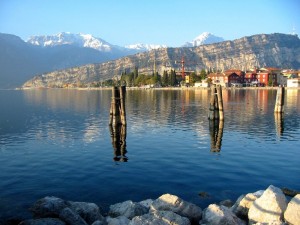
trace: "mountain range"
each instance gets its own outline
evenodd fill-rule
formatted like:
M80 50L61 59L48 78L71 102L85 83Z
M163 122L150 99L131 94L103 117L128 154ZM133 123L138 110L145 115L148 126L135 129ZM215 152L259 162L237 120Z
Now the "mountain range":
M80 66L87 64L100 63L116 59L141 52L162 48L167 48L167 45L141 44L143 43L129 45L124 47L112 44L100 38L95 37L89 34L74 34L67 32L63 32L53 35L43 35L30 37L26 42L17 36L9 34L0 33L0 88L12 88L17 87L35 75L68 68ZM206 43L204 39L208 39L214 35L207 33L207 35L203 36L201 41L193 41L193 43Z
M223 71L229 69L238 69L245 70L260 67L293 68L300 69L300 38L296 35L292 35L275 33L273 34L261 34L245 37L231 41L226 41L194 47L164 48L143 52L113 60L101 63L97 63L41 74L26 82L22 87L60 87L66 84L75 84L97 82L109 79L124 72L128 73L132 72L137 68L140 73L147 74L152 74L155 69L160 75L165 71L169 71L172 69L180 73L181 69L181 59L184 57L186 71L199 71L202 69L210 69Z

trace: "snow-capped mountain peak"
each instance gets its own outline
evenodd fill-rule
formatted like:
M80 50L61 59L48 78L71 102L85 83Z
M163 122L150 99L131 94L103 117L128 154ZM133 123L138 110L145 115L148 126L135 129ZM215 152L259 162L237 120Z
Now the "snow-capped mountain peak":
M204 32L195 38L190 42L186 42L183 46L184 47L193 47L202 45L207 44L211 44L224 41L225 40L221 37L216 36L213 34L208 32Z
M146 44L138 43L136 44L126 45L125 48L134 50L143 51L147 51L155 49L164 48L168 47L166 45L150 44Z
M107 52L111 51L113 45L112 45L105 41L99 38L93 37L92 35L79 33L80 34L75 34L68 32L63 32L53 35L37 36L33 36L31 37L26 41L29 43L45 47L61 45L73 45L81 47L86 47L95 49L101 51Z

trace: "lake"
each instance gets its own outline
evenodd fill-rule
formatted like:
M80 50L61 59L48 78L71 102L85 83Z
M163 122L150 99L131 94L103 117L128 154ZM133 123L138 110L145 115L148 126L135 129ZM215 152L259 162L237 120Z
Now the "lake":
M14 217L26 218L30 216L27 210L37 199L47 196L56 196L67 200L93 202L107 210L109 205L127 200L139 201L150 198L155 199L165 193L174 194L203 208L212 203L227 199L236 200L240 195L266 188L271 184L276 186L300 190L300 90L286 90L286 99L283 118L279 118L273 114L277 90L257 89L223 89L224 111L224 124L214 123L207 120L210 91L203 89L161 90L127 90L126 100L127 125L121 137L123 145L121 150L113 141L108 123L111 100L111 90L74 90L51 89L47 90L0 90L1 115L0 121L0 219ZM201 197L198 193L206 193L207 197Z

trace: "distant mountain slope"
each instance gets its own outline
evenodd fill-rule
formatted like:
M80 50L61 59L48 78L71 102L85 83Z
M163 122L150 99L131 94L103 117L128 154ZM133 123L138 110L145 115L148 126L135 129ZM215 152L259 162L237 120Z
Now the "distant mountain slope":
M70 45L63 43L60 45L51 45L44 47L38 45L34 45L25 42L18 37L13 35L0 33L0 88L11 88L19 86L27 80L38 74L71 67L84 65L91 63L98 63L119 58L128 54L131 53L127 51L117 50L109 52L96 50L92 48L86 48L74 45Z
M232 41L226 41L214 44L207 45L203 45L196 47L174 48L162 48L129 56L108 62L97 64L92 64L80 67L71 68L64 70L56 71L39 75L28 81L24 85L24 87L40 87L59 86L68 83L73 83L80 82L84 83L98 81L105 79L111 78L115 75L119 75L124 71L128 72L133 71L135 67L138 67L140 73L152 74L154 61L155 61L157 71L162 74L164 70L174 69L179 71L181 57L184 56L186 70L200 71L202 69L213 69L224 70L232 68L245 70L256 66L261 67L298 68L300 68L300 41L299 36L274 33L276 34L262 34L245 37Z
M194 47L207 44L212 44L225 41L224 40L222 37L220 37L216 36L211 33L207 32L204 32L198 36L190 42L186 42L183 46L184 47Z

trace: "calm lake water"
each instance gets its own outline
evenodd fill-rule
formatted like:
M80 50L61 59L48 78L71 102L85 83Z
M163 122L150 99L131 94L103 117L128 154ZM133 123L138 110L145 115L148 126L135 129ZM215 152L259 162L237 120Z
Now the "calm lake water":
M283 118L276 118L273 113L276 95L276 90L223 90L225 119L224 124L210 124L207 118L208 108L209 90L127 90L126 102L127 120L126 136L121 136L122 141L126 140L126 149L118 150L112 141L109 126L109 112L111 97L111 90L66 90L54 89L50 90L0 91L0 218L19 217L28 217L27 208L38 199L47 195L60 197L67 200L93 202L106 209L111 204L128 200L139 201L149 198L156 198L165 193L171 193L205 208L210 203L228 199L235 200L242 194L267 188L271 184L280 187L287 187L300 190L300 90L286 90L286 100ZM203 199L199 196L199 192L207 192L209 196Z

